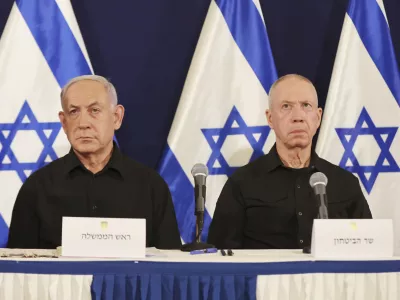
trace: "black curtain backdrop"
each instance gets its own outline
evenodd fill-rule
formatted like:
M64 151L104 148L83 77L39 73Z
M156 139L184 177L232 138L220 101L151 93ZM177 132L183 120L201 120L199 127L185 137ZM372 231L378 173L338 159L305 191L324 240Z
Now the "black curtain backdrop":
M124 124L116 134L122 151L137 160L151 167L156 168L164 147L201 29L211 0L160 0L144 1L130 0L120 1L98 0L71 0L95 73L109 78L116 86L120 101L126 108ZM260 0L279 76L291 73L297 73L308 77L316 86L321 106L324 107L335 56L348 0ZM384 0L386 10L398 61L400 61L400 0ZM2 33L14 0L0 0L0 33Z

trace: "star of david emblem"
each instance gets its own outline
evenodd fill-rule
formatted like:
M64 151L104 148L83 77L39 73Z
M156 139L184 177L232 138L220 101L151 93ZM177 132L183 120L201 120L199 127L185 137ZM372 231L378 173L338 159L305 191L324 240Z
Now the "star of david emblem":
M22 182L24 182L30 173L50 162L58 158L56 153L53 148L53 144L61 128L61 124L58 122L38 122L32 110L27 101L25 101L14 123L0 123L0 143L1 147L0 152L0 171L15 171L18 175ZM13 149L12 144L19 131L35 131L43 146L43 148L36 161L28 162L20 162ZM24 151L30 151L30 144L25 145Z
M399 167L389 150L398 129L398 127L376 127L370 116L365 108L363 108L354 128L336 128L336 131L345 150L344 154L340 162L340 167L344 168L353 173L357 173L368 194L372 191L375 182L379 174L385 172L400 172ZM380 148L380 153L375 165L367 165L361 166L353 150L358 135L372 135Z
M227 120L222 128L209 128L201 129L208 143L212 150L210 157L207 163L207 166L209 170L209 174L218 175L224 174L229 176L239 167L235 166L230 166L221 151L222 147L228 136L243 135L247 139L253 150L250 160L251 161L264 154L263 147L266 141L270 131L270 126L247 126L236 107L234 106L227 119Z

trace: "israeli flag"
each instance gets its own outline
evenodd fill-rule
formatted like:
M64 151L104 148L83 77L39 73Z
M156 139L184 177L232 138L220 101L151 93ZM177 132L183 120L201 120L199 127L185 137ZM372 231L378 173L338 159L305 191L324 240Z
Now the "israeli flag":
M69 151L70 146L59 122L58 113L61 109L60 97L61 87L73 77L86 74L92 74L92 68L69 0L17 0L14 4L0 41L0 215L0 246L6 246L8 235L8 228L14 203L18 192L22 184L32 172L63 155Z
M350 0L343 27L332 76L323 119L316 150L320 156L348 170L358 177L374 218L392 218L395 222L395 233L400 227L400 171L399 167L400 159L400 137L398 131L400 123L400 75L395 56L384 6L382 0ZM396 239L397 245L400 241L399 230Z
M191 172L192 166L199 162L207 165L208 169L205 224L202 239L206 238L217 199L228 177L239 167L269 151L275 139L267 124L265 111L268 106L268 91L273 82L277 79L277 75L266 29L258 0L217 0L211 2L187 77L178 107L168 139L168 143L160 165L159 171L168 184L172 194L181 235L184 242L192 242L195 231L194 200L193 188L194 182Z

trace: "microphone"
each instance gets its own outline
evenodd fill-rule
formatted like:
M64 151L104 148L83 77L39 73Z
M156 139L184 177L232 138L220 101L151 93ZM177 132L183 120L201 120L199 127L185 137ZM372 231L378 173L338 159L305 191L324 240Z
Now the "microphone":
M195 187L194 185L195 201L195 215L199 215L204 214L206 197L206 179L208 175L208 167L203 164L198 163L194 165L191 171L193 178L194 176ZM202 221L204 221L204 218L202 218Z
M196 235L195 239L192 243L186 244L182 246L181 251L186 251L188 252L196 250L201 250L215 247L213 245L201 242L201 235L203 230L204 222L204 218L206 195L206 179L208 175L208 168L204 164L198 163L192 167L191 172L194 178L194 182L195 184L194 188L195 200L195 209L194 214L196 217Z
M328 181L326 175L321 172L317 172L313 174L312 174L309 181L310 186L312 187L317 198L319 209L318 218L323 219L328 219L328 210L327 206L328 204L326 192L326 188Z

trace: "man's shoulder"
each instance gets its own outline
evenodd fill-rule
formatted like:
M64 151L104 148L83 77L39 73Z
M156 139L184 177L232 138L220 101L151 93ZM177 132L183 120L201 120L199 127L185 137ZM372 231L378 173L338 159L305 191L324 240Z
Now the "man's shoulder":
M235 170L231 177L231 179L235 181L250 180L254 178L258 177L265 173L265 168L269 168L268 159L268 154L261 156L245 165L240 167Z
M148 180L158 182L165 183L164 180L159 173L150 167L133 159L128 156L124 154L122 154L123 161L124 167L123 165L124 170L128 175L129 176L134 176L134 178L138 178L136 177L139 176Z
M51 180L55 178L64 170L65 160L65 156L58 158L49 163L45 165L40 167L31 173L24 182L23 185L24 188L32 189L37 187L36 185L37 183L46 181L50 179Z
M64 169L67 154L65 156L58 158L47 164L34 171L28 178L38 178L36 179L42 178L48 176L52 176L53 174L54 173L59 174L60 171Z
M231 179L235 181L250 180L261 176L266 173L267 170L274 167L269 159L270 154L266 154L243 166L236 169L234 173L231 175ZM318 171L323 172L329 179L333 179L342 185L349 185L358 184L358 179L353 173L322 158L318 158Z
M334 179L335 181L341 185L358 184L358 180L357 178L354 174L347 170L326 160L322 158L318 158L318 166L321 172L326 173L327 174L325 174L328 178L328 185L330 180L329 179Z
M121 153L122 161L122 166L125 176L134 180L142 179L142 180L160 184L165 184L164 179L153 169L133 159L128 156ZM68 168L68 155L71 155L66 153L66 155L55 160L40 168L34 172L28 177L27 181L38 181L48 178L53 178L60 175L60 172L67 172Z

